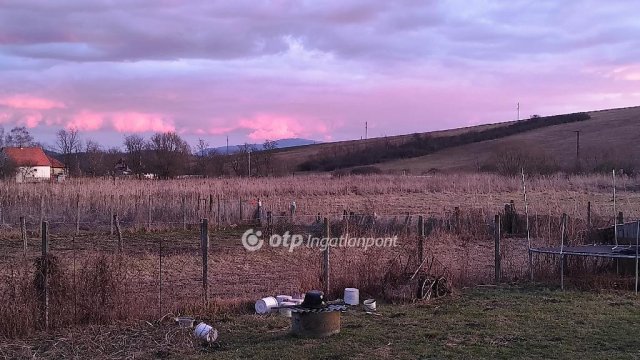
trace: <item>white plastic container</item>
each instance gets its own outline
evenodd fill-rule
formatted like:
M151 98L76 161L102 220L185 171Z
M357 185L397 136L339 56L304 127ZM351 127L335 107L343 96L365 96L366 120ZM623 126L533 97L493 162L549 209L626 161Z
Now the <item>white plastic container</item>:
M296 305L300 305L302 304L304 300L302 299L292 299L290 302L294 303Z
M273 308L278 306L278 302L276 298L274 297L266 297L259 300L255 303L255 307L256 313L261 314L267 314L271 312Z
M286 295L277 295L276 297L278 304L280 304L284 302L289 302L292 300L292 296Z
M368 299L363 302L363 305L366 311L373 312L377 311L376 310L376 303L375 299Z
M292 313L290 309L284 308L280 308L279 311L280 315L290 318L292 315ZM283 302L279 305L283 307L286 306L294 306L297 304L293 302Z
M212 328L212 326L206 324L202 322L195 327L194 334L197 338L210 343L215 341L217 339L218 335L218 334L217 330Z
M344 302L349 305L358 305L359 303L359 290L356 288L345 288L344 291Z
M182 316L183 317L179 317L175 318L176 322L178 322L179 326L182 328L192 328L194 325L195 319L194 319L190 317Z

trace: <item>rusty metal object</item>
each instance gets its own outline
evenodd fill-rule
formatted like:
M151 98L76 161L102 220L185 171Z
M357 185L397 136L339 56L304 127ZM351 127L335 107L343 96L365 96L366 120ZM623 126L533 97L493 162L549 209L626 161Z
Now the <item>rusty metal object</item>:
M307 338L321 338L331 336L340 332L341 311L305 312L292 312L291 329L292 335Z

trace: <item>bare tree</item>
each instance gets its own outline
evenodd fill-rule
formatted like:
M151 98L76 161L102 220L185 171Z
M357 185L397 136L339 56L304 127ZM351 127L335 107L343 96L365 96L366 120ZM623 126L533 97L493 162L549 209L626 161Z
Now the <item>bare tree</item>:
M21 126L23 127L15 127L10 130L9 134L6 135L5 140L6 146L17 147L26 147L33 146L34 142L34 139L26 128L27 127Z
M135 174L140 175L145 172L145 168L143 158L144 153L146 145L147 145L145 139L141 136L133 134L125 137L124 142L127 154L127 164L130 168Z
M0 179L7 179L7 178L15 176L16 172L17 172L18 168L14 162L7 156L4 155L4 153L0 152Z
M105 153L102 149L99 143L93 140L89 139L85 141L85 171L92 176L97 176L106 175L108 172L108 166L105 160Z
M238 146L238 150L231 156L231 162L230 160L231 167L236 175L241 176L245 176L249 174L250 162L250 157L256 155L249 155L256 152L255 147L250 144L246 143ZM252 174L256 168L251 169Z
M81 139L80 141L78 130L74 128L68 130L62 129L56 133L56 150L62 154L67 169L76 174L79 172L79 163L77 158L77 154L81 149Z
M155 133L150 139L148 143L148 149L154 154L153 163L153 169L161 178L170 178L183 173L187 167L191 153L189 145L175 132L167 132L165 133Z

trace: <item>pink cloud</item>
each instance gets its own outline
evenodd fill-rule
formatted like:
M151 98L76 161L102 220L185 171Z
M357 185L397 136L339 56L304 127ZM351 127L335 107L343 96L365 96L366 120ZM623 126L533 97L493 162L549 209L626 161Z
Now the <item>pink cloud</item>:
M25 126L29 128L33 128L37 127L42 120L42 114L38 113L28 113L30 114L26 114L22 119L22 122Z
M156 132L162 132L175 131L175 126L169 121L159 114L155 114L134 112L119 112L111 115L111 122L115 130L119 132L147 132L151 131Z
M210 127L206 132L211 135L222 135L230 132L234 130L238 129L238 127L232 126L224 126L220 127L214 126L215 127Z
M239 122L240 127L251 130L248 137L253 140L276 139L288 138L300 136L304 129L304 128L297 119L285 116L264 114L261 114L248 119L241 119Z
M65 104L61 102L49 99L37 97L29 95L15 95L1 98L0 99L0 104L5 106L17 109L44 110L54 109L59 108L65 108Z
M98 130L102 127L104 120L104 115L88 111L82 111L75 115L74 115L72 119L66 126L69 129L74 128L81 131L89 131Z

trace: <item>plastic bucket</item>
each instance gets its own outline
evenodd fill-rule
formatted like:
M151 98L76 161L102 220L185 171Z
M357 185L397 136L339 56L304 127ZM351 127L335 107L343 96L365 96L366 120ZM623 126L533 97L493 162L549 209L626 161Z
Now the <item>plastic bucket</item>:
M363 303L365 310L368 311L372 312L376 311L376 303L375 299L368 299L363 302Z
M274 297L266 297L259 300L255 303L255 307L256 313L261 314L266 314L271 312L273 308L278 306L278 302L276 298Z
M344 291L344 302L349 305L358 305L359 303L359 290L356 288L345 288Z
M280 308L279 311L280 315L290 318L292 315L291 309L284 308ZM297 304L293 302L283 302L279 305L284 307L287 306L294 306Z
M302 304L304 300L302 299L292 299L290 302L294 303L294 305L300 305Z
M199 339L209 342L213 342L217 339L218 335L218 334L217 330L212 328L211 326L201 322L196 327L194 331L194 335Z
M278 304L282 304L284 302L289 302L292 300L292 296L286 295L278 295L276 297Z

